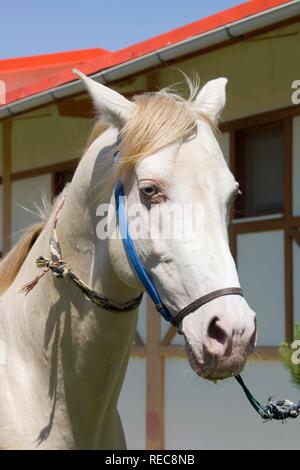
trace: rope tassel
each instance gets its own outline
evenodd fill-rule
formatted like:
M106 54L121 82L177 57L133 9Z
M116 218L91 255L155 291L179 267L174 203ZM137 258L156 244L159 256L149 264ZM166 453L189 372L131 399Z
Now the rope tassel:
M26 295L36 286L41 278L48 272L50 268L48 267L46 267L42 273L34 278L33 280L24 285L20 291L18 292L23 293Z
M38 268L44 268L41 274L37 275L33 280L24 285L20 292L26 295L35 287L43 276L50 270L51 270L56 277L65 277L69 273L70 269L68 265L62 260L56 261L52 261L42 256L41 256L36 259L36 264Z

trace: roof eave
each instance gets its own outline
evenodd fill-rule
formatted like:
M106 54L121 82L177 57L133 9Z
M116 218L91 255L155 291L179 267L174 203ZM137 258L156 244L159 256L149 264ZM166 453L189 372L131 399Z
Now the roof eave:
M157 65L183 57L187 55L218 44L234 37L238 38L246 34L283 21L292 18L300 13L300 0L296 0L268 10L267 10L199 35L171 45L134 59L91 75L91 77L100 82L105 84L109 84L133 74L138 73L151 68ZM84 85L78 80L76 80L14 102L6 105L0 108L0 119L4 119L34 108L45 105L60 99L75 95L84 91Z

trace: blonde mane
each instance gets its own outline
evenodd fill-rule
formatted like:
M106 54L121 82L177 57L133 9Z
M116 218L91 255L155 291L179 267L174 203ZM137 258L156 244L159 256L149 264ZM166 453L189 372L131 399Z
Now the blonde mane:
M126 176L140 159L152 154L173 143L186 140L196 132L196 123L199 119L205 121L216 133L216 127L211 116L193 109L192 102L199 90L199 83L193 84L187 76L186 81L190 91L189 98L186 100L170 89L165 89L155 93L147 93L135 96L133 100L136 105L134 114L120 132L121 141L119 150L121 157L106 179L107 186L104 182L104 189L114 186L117 180ZM12 284L29 252L45 225L44 221L29 228L24 237L4 258L0 263L0 296ZM89 147L109 126L100 119L92 129L85 148L84 155Z
M30 250L37 239L39 235L42 231L44 227L44 223L43 222L32 225L25 234L23 238L13 247L3 259L0 263L0 296L5 292L15 279Z
M192 103L199 90L199 83L194 84L186 76L186 81L190 92L187 100L182 97L170 89L166 89L153 93L146 93L133 97L133 101L136 105L134 114L125 125L120 132L120 143L119 148L121 157L112 170L113 174L108 175L107 181L112 187L120 177L122 178L130 172L138 161L147 156L156 153L163 148L176 142L182 141L186 140L196 133L197 125L197 120L201 120L207 123L216 135L217 127L212 116L206 113L193 109ZM100 120L95 124L90 135L86 148L87 148L106 130L108 126Z

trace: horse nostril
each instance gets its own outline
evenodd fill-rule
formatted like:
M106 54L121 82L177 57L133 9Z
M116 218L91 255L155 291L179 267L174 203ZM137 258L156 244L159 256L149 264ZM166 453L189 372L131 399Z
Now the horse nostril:
M208 337L215 340L219 343L223 345L225 344L227 338L227 334L224 330L218 323L220 321L218 317L215 317L210 321L207 332L208 333Z

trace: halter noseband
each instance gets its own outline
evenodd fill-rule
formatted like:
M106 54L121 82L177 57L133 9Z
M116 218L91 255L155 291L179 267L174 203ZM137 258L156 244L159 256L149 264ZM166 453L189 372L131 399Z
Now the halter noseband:
M178 333L182 334L179 326L183 319L188 315L209 302L222 296L231 295L238 295L243 296L242 288L234 287L225 288L213 291L197 299L189 304L176 314L172 314L162 302L158 292L151 280L136 252L134 244L129 234L126 214L124 202L124 191L122 183L120 181L115 189L116 214L125 251L129 261L141 282L154 303L157 310L164 318L177 328ZM101 294L96 292L86 284L74 273L69 265L63 260L61 248L57 237L56 228L57 223L60 212L64 204L65 199L63 198L54 216L51 232L50 241L50 246L51 260L40 256L36 261L37 266L43 269L42 273L23 287L20 291L27 294L34 288L42 277L51 269L55 277L71 280L83 293L89 300L97 306L107 310L118 312L126 312L131 311L137 308L141 302L143 294L141 293L138 297L134 298L123 304L118 304ZM300 413L300 402L294 403L288 400L283 400L275 402L269 398L267 405L263 406L258 401L251 393L243 381L240 375L236 375L236 379L243 389L247 398L254 409L265 420L285 420L288 418L296 418ZM117 150L114 155L114 159L120 155Z
M177 313L171 313L163 303L156 288L137 254L133 241L129 233L125 206L124 201L124 188L120 181L116 186L115 191L116 219L117 218L125 252L130 263L138 277L154 304L156 309L163 317L167 321L177 328L179 334L182 334L179 325L185 317L199 308L217 298L228 295L238 295L243 296L242 288L236 287L231 287L215 290L195 300L181 310ZM133 310L138 307L142 299L142 294L123 304L118 304L93 290L86 284L74 273L69 265L63 260L62 251L57 237L56 228L59 215L65 200L64 198L55 214L52 226L50 241L50 246L51 260L40 256L36 261L37 266L43 269L42 273L23 287L21 291L27 294L31 291L43 276L44 276L50 269L57 278L65 278L71 280L83 293L88 299L96 305L105 309L117 312L125 312ZM118 159L120 154L118 150L112 155L115 163ZM117 147L120 142L118 138Z
M116 214L125 252L130 263L138 277L154 304L156 309L163 317L167 321L177 328L179 333L181 333L178 327L185 317L199 308L217 298L228 295L238 295L243 296L243 292L241 288L237 287L232 287L215 290L197 299L189 304L176 314L172 314L163 303L157 290L149 276L137 254L133 241L129 233L124 200L124 189L122 184L120 181L115 190Z

